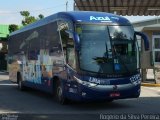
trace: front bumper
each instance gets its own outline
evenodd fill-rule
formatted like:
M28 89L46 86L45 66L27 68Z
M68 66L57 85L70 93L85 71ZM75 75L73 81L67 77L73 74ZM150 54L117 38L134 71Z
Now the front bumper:
M130 84L113 85L98 85L93 87L89 87L79 84L68 87L67 91L66 89L66 94L65 94L68 99L79 101L93 101L110 100L120 99L131 98L135 98L139 97L140 93L140 84L136 85L129 83Z

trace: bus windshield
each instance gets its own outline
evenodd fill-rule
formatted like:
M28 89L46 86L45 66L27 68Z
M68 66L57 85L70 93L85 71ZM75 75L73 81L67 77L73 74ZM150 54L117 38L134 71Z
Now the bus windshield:
M136 41L134 38L134 31L132 27L133 26L116 26L98 25L94 25L78 24L76 28L76 30L78 34L80 39L80 43L79 60L80 69L85 71L108 74L112 74L119 73L119 74L124 73L133 72L137 71L138 67L138 49Z

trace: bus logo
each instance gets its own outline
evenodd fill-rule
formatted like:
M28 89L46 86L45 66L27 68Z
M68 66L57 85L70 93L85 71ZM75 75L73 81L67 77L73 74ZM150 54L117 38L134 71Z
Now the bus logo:
M90 16L90 20L103 21L110 21L110 18L106 16L107 17L98 17Z
M93 83L100 84L100 80L99 79L90 77L89 80L89 82Z

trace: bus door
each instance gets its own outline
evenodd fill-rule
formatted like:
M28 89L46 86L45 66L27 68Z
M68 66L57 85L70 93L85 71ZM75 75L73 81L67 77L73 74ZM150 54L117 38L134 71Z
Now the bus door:
M65 69L66 68L65 72L66 70L66 75L63 75L67 77L63 79L72 79L72 77L71 77L73 73L76 68L75 51L74 42L73 35L71 31L71 27L72 28L70 23L66 21L59 21L58 25L59 27L60 34L63 48L64 60L64 62L66 65Z

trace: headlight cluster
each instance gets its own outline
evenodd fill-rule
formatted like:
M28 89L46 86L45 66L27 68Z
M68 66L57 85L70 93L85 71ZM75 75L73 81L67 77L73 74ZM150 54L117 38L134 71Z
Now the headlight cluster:
M141 78L140 74L136 74L138 75L133 75L130 79L131 83L135 85L142 83L141 82Z
M97 86L97 84L85 81L82 80L74 76L74 79L79 83L83 85L88 87L92 87Z

